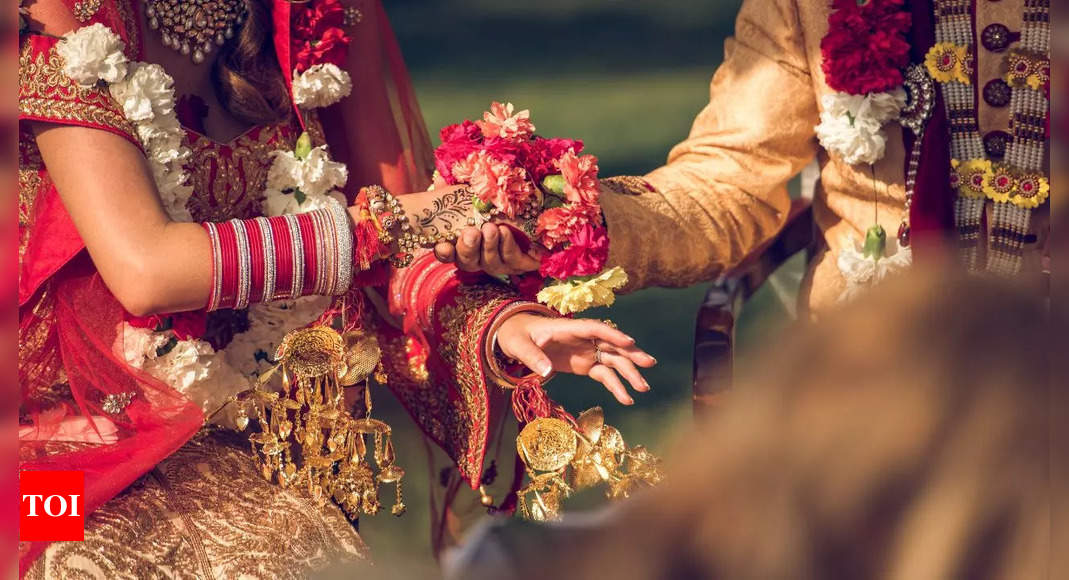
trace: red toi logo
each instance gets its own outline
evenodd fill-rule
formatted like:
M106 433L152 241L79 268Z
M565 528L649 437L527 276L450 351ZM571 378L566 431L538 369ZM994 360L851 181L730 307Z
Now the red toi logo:
M84 473L80 471L20 471L20 518L19 541L84 541Z

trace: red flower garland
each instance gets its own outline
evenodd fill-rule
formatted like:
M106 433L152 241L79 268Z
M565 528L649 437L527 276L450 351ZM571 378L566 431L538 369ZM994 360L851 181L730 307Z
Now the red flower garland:
M291 51L294 56L296 72L301 73L313 65L330 63L340 67L343 65L347 49L350 39L344 30L345 8L339 0L315 0L301 5L295 4L291 40Z
M904 0L833 0L828 32L821 42L823 61L822 66L828 86L837 91L855 95L887 91L903 84L903 70L909 63L910 45L906 39L911 27L911 14L904 10Z

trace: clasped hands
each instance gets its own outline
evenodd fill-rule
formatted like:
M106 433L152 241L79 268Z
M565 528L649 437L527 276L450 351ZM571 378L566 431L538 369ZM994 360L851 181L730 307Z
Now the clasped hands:
M637 346L633 338L605 322L589 319L556 318L523 312L512 315L502 322L497 333L497 345L505 355L521 362L531 370L545 377L555 371L587 376L601 383L622 405L634 404L622 380L627 381L636 392L647 392L650 387L637 368L653 367L657 360ZM532 243L525 252L515 232L521 230L521 224L496 219L477 228L467 226L457 218L470 216L471 198L456 188L445 190L399 196L403 203L415 205L423 201L423 208L411 207L419 217L419 226L434 231L452 230L458 232L455 242L442 242L435 245L434 252L439 261L455 263L460 270L471 272L482 271L495 276L519 274L538 270L543 249Z

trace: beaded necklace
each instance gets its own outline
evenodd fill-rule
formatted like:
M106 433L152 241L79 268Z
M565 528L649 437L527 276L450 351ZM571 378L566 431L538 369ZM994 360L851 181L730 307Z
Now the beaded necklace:
M978 129L976 89L974 85L973 0L935 0L936 42L926 56L925 63L929 73L940 86L950 127L952 167L951 184L957 192L954 210L963 258L969 271L985 270L1009 277L1020 272L1023 244L1028 231L1033 209L1044 203L1049 194L1049 181L1044 172L1047 142L1046 134L1049 112L1050 43L1049 0L1025 0L1020 47L1006 55L1006 81L1011 89L1010 102L1012 141L1007 145L1003 162L995 162L986 154ZM981 221L987 198L993 202L986 264L980 264L980 243Z

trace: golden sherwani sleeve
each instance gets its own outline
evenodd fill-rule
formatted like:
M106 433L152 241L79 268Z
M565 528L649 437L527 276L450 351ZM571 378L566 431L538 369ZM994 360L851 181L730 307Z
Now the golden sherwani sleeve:
M785 184L817 154L814 126L818 123L818 111L794 0L746 0L738 14L735 37L726 41L725 60L712 78L709 103L695 120L689 138L672 149L667 164L645 176L654 191L639 187L612 187L600 197L611 240L610 265L623 266L630 278L627 291L649 286L684 286L714 277L742 261L757 246L776 234L785 222L790 203Z

